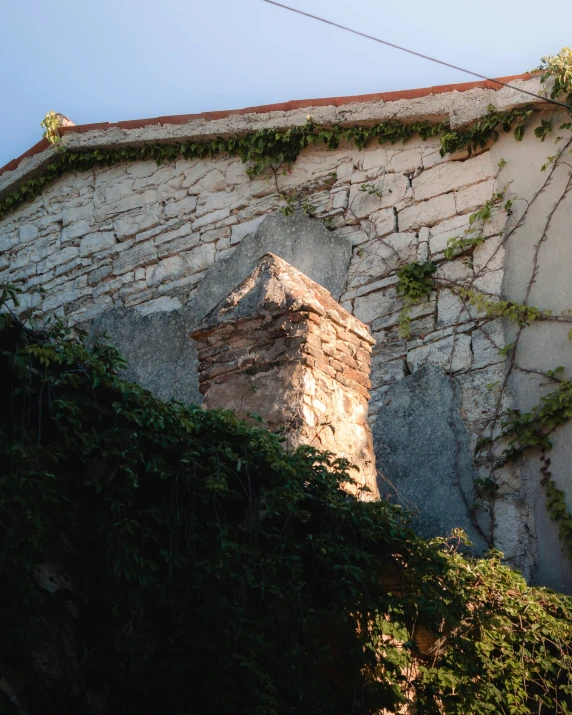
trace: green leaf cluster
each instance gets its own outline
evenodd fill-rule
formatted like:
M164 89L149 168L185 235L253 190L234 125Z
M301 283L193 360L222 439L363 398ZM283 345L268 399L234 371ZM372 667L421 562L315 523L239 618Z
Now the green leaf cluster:
M527 326L531 323L544 318L548 318L552 315L552 311L547 309L543 310L533 306L526 305L513 301L508 300L492 299L488 296L473 290L461 287L455 287L455 291L461 297L466 300L487 318L491 319L500 318L505 318L515 323L521 327Z
M484 243L485 239L483 232L485 225L492 217L494 211L498 209L504 200L504 192L495 192L491 199L487 200L481 208L469 216L469 226L462 236L458 236L448 239L444 255L447 260L452 260L458 252L464 252ZM508 214L512 208L512 202L509 200L504 203L504 209Z
M61 140L58 130L59 126L59 119L56 113L52 110L49 110L40 125L44 130L42 137L52 144L58 144Z
M414 303L429 295L434 288L434 281L432 277L437 268L436 264L412 262L403 266L397 271L398 281L396 287L396 291L398 295L404 296L407 302Z
M497 551L483 560L463 556L463 534L426 542L412 532L406 511L385 502L360 501L343 490L351 479L347 462L308 447L286 451L279 435L237 419L231 412L158 401L139 386L123 381L117 372L125 365L114 348L104 343L89 346L84 335L75 336L58 324L41 333L8 318L0 331L0 401L9 408L0 412L0 655L4 680L18 694L10 700L0 688L0 709L6 713L75 715L79 713L239 713L243 715L340 715L397 711L406 702L427 715L480 713L566 714L572 706L572 602L547 590L528 587L521 576L502 564Z
M398 336L404 339L409 339L411 335L410 324L411 326L411 310L413 305L429 295L434 288L434 281L431 276L436 271L437 265L430 263L422 263L414 262L401 267L397 272L398 281L396 285L396 294L404 297L404 304L399 316Z
M351 142L360 150L375 139L380 144L395 144L419 136L424 140L436 136L441 136L441 155L464 148L471 151L498 137L497 127L510 128L515 121L523 122L533 112L530 108L498 112L491 109L490 114L479 120L469 129L462 131L452 130L447 122L435 123L424 121L408 123L393 121L379 123L370 127L357 125L350 127L320 127L311 122L283 131L264 129L238 137L218 138L202 142L161 143L117 149L80 151L68 151L60 144L61 151L58 157L44 168L39 175L24 182L0 201L0 218L27 201L39 195L47 185L71 171L86 171L98 166L108 166L130 161L153 160L159 164L181 158L190 159L211 157L223 154L240 157L244 163L248 163L247 174L253 178L270 167L293 164L302 150L308 146L323 144L329 149L335 149L343 142ZM52 126L52 118L44 119ZM51 131L46 124L46 131Z
M543 57L540 64L535 71L543 72L540 79L543 84L552 78L553 84L550 94L551 99L558 99L564 96L566 103L572 105L572 50L565 46L558 54Z
M447 153L452 153L460 149L465 148L472 152L487 145L487 142L499 140L499 129L505 133L510 132L514 123L518 120L518 124L514 131L515 140L521 141L523 137L526 123L534 110L530 107L516 108L508 112L496 110L495 105L488 105L488 114L478 120L466 131L461 133L454 131L444 132L441 136L441 155L443 156Z

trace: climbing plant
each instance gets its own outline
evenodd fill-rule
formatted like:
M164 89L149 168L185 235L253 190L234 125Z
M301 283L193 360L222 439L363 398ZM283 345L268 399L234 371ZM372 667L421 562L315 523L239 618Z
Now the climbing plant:
M564 96L566 103L572 105L572 50L565 46L558 54L543 57L540 64L535 71L541 72L541 81L544 85L548 80L553 80L553 85L549 95L553 99L557 99Z
M62 143L58 143L59 155L44 168L38 176L27 180L0 200L0 218L27 201L39 195L49 184L70 171L85 171L97 166L108 166L128 161L153 160L159 164L181 158L189 159L211 157L223 154L240 157L243 162L249 164L246 171L252 178L271 167L293 164L301 150L310 145L323 145L329 149L335 149L344 141L352 142L361 150L370 142L376 140L380 144L404 142L418 135L424 140L440 135L442 154L464 148L471 151L498 137L499 128L507 132L517 122L516 135L521 136L525 122L532 114L532 108L521 108L500 112L490 106L488 115L478 120L467 130L452 130L447 122L435 123L425 121L402 123L396 121L382 122L370 127L359 126L345 127L323 127L315 125L311 119L304 125L281 131L265 129L230 138L217 138L210 141L149 144L143 146L104 150L70 151ZM57 116L49 112L42 124L50 141L57 142Z
M58 130L59 126L59 120L57 115L53 110L49 110L40 124L44 129L43 136L50 144L58 144L61 140Z
M561 542L568 557L572 561L572 515L567 506L565 493L557 487L547 466L550 462L546 454L553 446L549 435L572 418L572 383L562 379L563 366L542 371L539 376L557 383L556 389L543 396L537 406L525 413L514 409L501 412L500 406L508 378L514 367L521 369L515 362L516 349L523 329L537 321L571 322L572 311L564 311L557 316L550 309L541 309L527 302L537 272L539 251L546 238L551 219L562 199L572 187L570 177L563 193L547 217L544 230L536 245L531 276L524 303L520 303L489 294L474 287L472 281L467 285L433 277L438 265L431 263L413 263L403 266L398 272L397 292L405 298L400 315L399 335L404 338L410 338L411 314L412 306L440 286L454 292L462 301L462 311L471 306L474 310L475 322L480 325L498 318L512 321L518 329L515 341L500 348L499 353L509 359L507 374L499 392L495 417L490 433L498 422L500 430L496 436L481 437L478 442L478 450L489 447L493 471L507 461L515 461L531 448L540 450L544 463L541 482L545 490L547 510L551 518L558 526ZM449 239L444 254L445 262L460 257L470 261L473 249L487 241L486 227L498 211L504 211L508 216L512 215L514 199L506 199L504 190L494 192L492 197L480 209L469 216L468 227L463 234ZM552 97L559 97L566 89L572 75L571 51L565 49L555 58L545 58L546 72L542 79L543 83L563 65L566 73L554 86ZM561 149L541 167L541 171L551 170L544 184L535 196L533 202L549 184L553 172L564 154L571 151L572 139L569 138ZM552 121L542 120L534 134L543 141L552 128ZM501 234L502 246L522 223L531 204L511 229ZM506 443L501 459L493 456L493 443ZM488 494L494 496L495 482L491 475L487 480L493 488ZM563 123L559 129L572 129L571 125ZM501 159L499 170L507 164ZM572 339L572 329L567 335Z
M0 662L0 711L7 714L148 713L328 714L396 712L406 703L425 715L484 713L563 715L572 709L572 601L545 589L531 588L493 552L483 560L463 556L464 536L458 531L449 539L420 540L409 527L407 512L383 502L359 501L341 488L352 477L346 462L308 447L286 451L279 435L241 421L230 412L162 402L117 375L124 362L108 344L87 345L84 333L74 336L58 322L43 333L20 324L6 309L18 297L14 287L5 287L0 335L0 400L11 408L0 412Z

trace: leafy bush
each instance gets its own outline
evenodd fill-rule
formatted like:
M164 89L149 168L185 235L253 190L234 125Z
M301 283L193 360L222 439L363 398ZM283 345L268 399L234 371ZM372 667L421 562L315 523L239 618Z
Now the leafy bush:
M358 501L341 488L349 478L347 463L307 447L288 453L278 435L241 421L228 411L161 403L143 389L118 377L122 361L112 346L87 347L85 336L75 337L57 325L48 332L32 331L9 317L0 323L0 567L0 664L0 711L66 715L85 713L201 715L227 713L266 715L398 712L403 703L414 702L417 713L570 713L572 612L570 600L544 589L529 588L520 575L502 564L498 552L478 561L461 554L462 534L425 543L409 528L405 511L384 502Z

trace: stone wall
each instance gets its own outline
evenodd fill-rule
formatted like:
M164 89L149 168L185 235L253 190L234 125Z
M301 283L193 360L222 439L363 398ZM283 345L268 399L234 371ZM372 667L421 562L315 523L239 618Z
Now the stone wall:
M555 153L552 139L540 144L529 129L521 144L509 133L471 157L465 152L440 157L438 138L391 146L372 145L363 151L345 145L334 151L306 148L290 170L250 180L239 160L222 157L156 166L151 160L64 176L37 198L0 220L0 280L46 289L44 295L27 293L21 308L32 307L97 332L107 331L131 361L131 375L165 398L199 399L195 349L185 339L220 300L249 273L260 256L271 250L329 290L344 308L368 325L376 341L372 357L370 420L380 472L379 489L418 510L424 533L435 534L457 525L468 530L480 550L493 543L530 577L561 589L572 589L572 577L544 508L534 461L497 472L499 489L494 503L482 502L478 511L474 480L488 471L485 458L472 459L478 438L490 430L499 409L498 387L505 379L507 364L499 350L512 340L510 329L499 320L483 324L476 310L465 304L454 289L464 285L497 297L504 290L515 299L525 293L542 215L566 189L569 169L560 168L537 200L535 196L546 177L539 170L547 155ZM535 298L542 308L572 307L567 240L572 212L569 198L560 204L541 255L542 272L537 276ZM430 260L438 264L439 288L411 310L411 338L399 338L398 326L403 300L396 294L397 269L408 262ZM565 325L528 328L521 358L538 370L562 364L571 369ZM446 261L443 254L449 238L463 234L469 224L469 216L501 189L513 198L512 216L499 209L483 229L484 242L470 254ZM513 374L499 407L532 405L543 389L526 374ZM562 486L572 494L567 437L561 437L559 473ZM504 240L534 198L538 211L529 211L521 227ZM307 211L284 217L285 197ZM435 400L417 399L425 389Z

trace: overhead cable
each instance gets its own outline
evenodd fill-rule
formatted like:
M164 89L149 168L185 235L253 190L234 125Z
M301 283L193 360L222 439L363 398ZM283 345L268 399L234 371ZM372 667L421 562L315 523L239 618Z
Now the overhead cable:
M501 86L507 87L545 102L572 110L572 106L549 97L545 97L502 81L498 79L489 78L484 75L463 68L404 47L348 27L319 16L306 12L272 0L261 0L267 3L315 20L387 46L459 71Z

